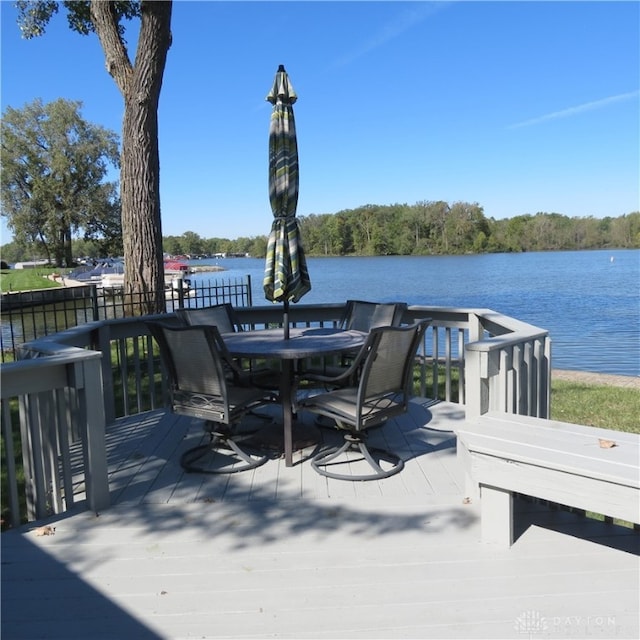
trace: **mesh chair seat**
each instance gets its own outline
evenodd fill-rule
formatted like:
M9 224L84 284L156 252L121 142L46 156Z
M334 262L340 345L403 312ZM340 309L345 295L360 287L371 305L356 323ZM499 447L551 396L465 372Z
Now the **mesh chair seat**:
M360 371L358 383L302 399L299 404L300 408L334 420L338 428L345 432L343 445L319 452L311 461L312 466L319 474L332 478L344 480L371 480L385 478L398 473L404 466L403 460L396 454L385 449L368 446L367 439L369 430L383 425L390 418L406 413L412 390L415 355L431 319L425 319L408 326L398 327L378 327L373 329L349 370L339 378L353 379L353 371ZM333 469L348 468L353 465L354 460L348 453L354 450L358 451L369 466L369 473L341 473ZM384 468L382 462L388 463Z
M396 409L402 409L402 399L395 395L382 395L368 398L358 407L358 388L350 387L318 395L312 397L314 412L333 418L340 427L348 430L352 429L348 423L352 423L358 426L353 426L354 431L361 431L381 423L396 413Z

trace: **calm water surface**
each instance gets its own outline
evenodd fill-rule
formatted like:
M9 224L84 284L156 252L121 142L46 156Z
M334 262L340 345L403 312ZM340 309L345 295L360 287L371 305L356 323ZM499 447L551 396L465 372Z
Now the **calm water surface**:
M300 303L342 302L349 298L396 301L422 305L488 308L548 330L552 339L553 368L557 368L640 376L640 250L610 250L605 251L560 252L466 256L346 258L308 258L312 289ZM193 282L251 276L254 305L266 304L262 288L264 259L239 258L196 262L192 264L216 263L228 270L219 274L200 274L192 276Z

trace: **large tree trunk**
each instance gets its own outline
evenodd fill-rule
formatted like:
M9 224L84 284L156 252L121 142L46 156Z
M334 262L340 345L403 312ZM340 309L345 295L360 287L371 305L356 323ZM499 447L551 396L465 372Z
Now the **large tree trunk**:
M167 52L171 43L170 27L172 3L167 1L141 3L141 24L135 61L132 67L117 27L117 21L112 2L95 1L91 3L92 19L105 53L107 69L116 82L124 98L124 111L121 160L121 185L122 226L125 266L125 292L141 300L136 310L141 313L157 313L165 310L161 215L160 211L158 129L157 112Z

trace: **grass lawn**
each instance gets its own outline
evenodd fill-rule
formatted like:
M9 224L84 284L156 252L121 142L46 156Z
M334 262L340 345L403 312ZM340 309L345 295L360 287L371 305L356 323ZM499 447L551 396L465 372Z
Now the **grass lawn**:
M51 280L46 277L53 273L64 273L64 270L52 268L37 268L35 269L13 269L0 271L0 290L4 293L15 291L26 291L35 289L56 288L62 286L62 284Z
M551 401L551 419L575 424L579 424L635 433L640 433L640 391L632 388L598 385L560 380L552 382Z

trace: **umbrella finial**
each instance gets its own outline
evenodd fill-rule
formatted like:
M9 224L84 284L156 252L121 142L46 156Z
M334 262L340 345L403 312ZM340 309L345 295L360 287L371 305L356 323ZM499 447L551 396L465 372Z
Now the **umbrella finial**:
M293 104L297 101L297 96L283 65L281 64L278 68L272 89L266 97L266 100L275 105L278 100L284 100L289 102L289 104Z

